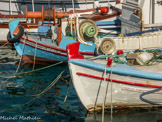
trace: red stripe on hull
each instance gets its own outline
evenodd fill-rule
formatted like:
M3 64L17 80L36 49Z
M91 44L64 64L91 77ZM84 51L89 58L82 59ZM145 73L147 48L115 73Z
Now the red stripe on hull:
M64 49L58 48L51 46L50 46L43 44L37 42L37 44L43 46L47 48L53 49L58 51L62 51L62 52L66 53L66 50ZM90 52L80 52L81 54L86 55L94 55L94 53ZM36 44L36 42L25 38L23 37L21 38L27 41L29 41ZM25 43L21 41L19 42L22 43L24 44ZM68 54L64 55L64 56L68 56L66 55ZM27 44L25 42L26 46ZM28 45L28 46L32 46L30 45ZM32 47L34 47L33 45ZM15 35L15 34L14 33L14 35ZM52 53L53 53L53 52L52 51ZM58 52L58 54L59 54L59 53Z
M41 49L37 47L37 49L38 49L48 52L53 53L58 55L67 56L67 54L64 54L53 52L46 50ZM20 42L20 43L30 46L34 48L36 48L36 47L29 44L25 43L21 41Z
M157 85L153 85L138 83L134 82L124 81L113 79L112 78L112 82L120 83L124 84L137 86L148 87L161 88L162 88L162 86ZM75 74L82 76L89 77L97 79L104 80L104 78L102 77L97 76L83 73L79 72L78 72ZM111 79L110 78L106 78L106 81L111 81Z

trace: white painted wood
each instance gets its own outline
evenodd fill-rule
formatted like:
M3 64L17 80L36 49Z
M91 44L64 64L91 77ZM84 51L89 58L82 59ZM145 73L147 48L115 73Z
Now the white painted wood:
M127 51L141 49L146 49L161 48L162 46L162 31L156 31L158 32L147 33L140 36L128 36L128 37L126 36L122 37L124 36L114 37L105 37L99 41L99 46L104 38L109 38L113 40L115 42L116 50L122 50Z
M86 77L84 76L80 76L75 73L79 72L97 76L101 77L105 76L103 74L104 71L98 71L93 69L82 67L82 66L69 63L69 66L73 84L74 84L75 89L79 98L86 109L90 111L91 111L95 106L97 110L102 108L103 99L103 91L105 86L103 86L104 82L98 79ZM153 88L144 87L118 83L113 82L112 85L112 100L113 106L117 106L134 107L149 107L154 106L140 100L139 97L142 92L152 90ZM148 83L153 85L162 85L162 81L151 80L147 79L119 75L117 74L112 73L112 79L116 79L126 81L141 83L146 84ZM161 100L162 91L157 92L159 93L151 94L144 97L152 101L161 102L162 98ZM111 86L109 81L108 88L106 99L105 107L110 107L111 103L110 99L111 97L111 90L110 92ZM153 68L154 70L157 69L162 73L161 67L160 69L158 64L156 67L148 67L145 66L140 68L144 70L148 70L148 68L150 72ZM108 83L106 80L106 84ZM96 62L99 60L95 61ZM115 66L114 64L113 67Z

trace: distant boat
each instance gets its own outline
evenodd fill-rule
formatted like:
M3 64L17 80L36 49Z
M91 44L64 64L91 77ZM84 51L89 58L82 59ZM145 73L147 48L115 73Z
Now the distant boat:
M37 0L33 3L31 2L33 1L23 1L19 0L15 1L11 1L11 3L9 0L7 1L0 1L2 4L1 3L2 8L0 9L3 9L3 5L4 3L4 6L11 6L6 9L11 8L7 11L9 12L1 12L0 10L0 31L1 29L0 36L1 36L0 41L6 41L6 37L9 30L8 29L8 25L9 21L14 20L19 20L21 25L29 32L38 32L38 28L37 30L38 25L38 21L34 21L34 19L26 19L26 10L31 11L41 11L43 4L43 8L47 9L48 7L50 10L50 7L45 6L51 4L51 8L53 8L54 4L55 3L59 9L56 9L56 11L66 11L72 14L73 14L73 9L72 2L70 1L61 2L56 0L57 1L53 1ZM88 5L86 3L82 1L73 2L78 4L80 8L78 8L76 4L74 7L75 7L74 13L82 14L82 16L81 17L85 19L87 18L91 19L95 21L99 21L109 19L109 21L113 21L121 14L121 10L119 9L116 12L117 8L121 8L120 7L120 5L115 2L111 1L109 4L107 1L101 1L99 2L98 0L96 1L89 1L91 2L86 1L87 3L92 5L93 6L84 7ZM109 13L108 16L104 15L105 16L99 14L93 13L92 12L95 12L96 9L98 9L104 5L104 6L107 5L109 6L110 4L113 5L117 6L108 10ZM67 22L64 22L62 28L64 35L65 33L65 29L67 25ZM103 24L98 23L102 29L102 31L106 29L105 28L107 25L107 23L103 25ZM111 27L109 23L109 29L114 28L116 29L117 26L115 25L116 23L112 26ZM14 13L13 9L14 10L17 10L18 13ZM35 8L33 7L36 6L38 6L39 4L39 7ZM86 15L88 15L91 13L91 17ZM24 6L22 11L21 8L22 6ZM116 13L111 11L114 11L115 9ZM118 25L120 25L120 21L119 23ZM5 10L6 8L6 7L4 8ZM67 3L69 4L64 4ZM120 28L119 26L117 27Z
M95 38L98 34L98 28L96 24L93 20L95 20L95 15L94 13L93 19L88 19L84 18L81 22L79 22L78 18L75 27L75 28L79 34L79 35L71 33L71 37L68 36L70 35L61 34L63 33L61 32L66 30L61 28L64 27L64 28L69 24L66 19L57 19L60 18L64 18L65 15L70 15L72 11L66 12L56 12L54 17L53 14L49 15L47 10L46 12L43 8L42 10L45 14L40 13L42 12L37 12L38 16L36 16L36 19L40 19L41 20L38 27L38 32L27 32L23 33L24 29L20 26L16 26L19 24L19 21L11 21L9 24L10 32L7 37L8 37L9 42L15 43L14 44L14 45L18 53L22 58L25 63L48 63L56 61L63 61L67 62L67 58L66 49L67 44L72 43L77 41L75 37L80 35L80 37L83 43L80 49L80 51L84 54L88 56L95 56L96 46L96 44L92 42L91 41L97 39ZM115 10L111 12L103 15L99 13L97 13L97 19L99 15L101 20L104 18L107 19L118 16L119 13L119 16L121 11L117 8L116 9L112 7ZM26 16L29 18L31 17L34 18L32 12L28 12ZM71 32L71 28L74 33L73 23L71 23L71 27L69 31L67 32ZM77 10L79 11L74 11L79 14L85 11L83 10ZM96 12L96 9L92 9L91 12ZM47 19L51 19L51 21L47 21L43 22L45 20L49 20ZM90 42L86 42L86 41L91 40ZM93 46L91 46L87 45L89 44ZM86 12L90 9L87 9ZM99 9L100 12L100 8L96 8ZM56 20L58 20L57 24ZM66 24L66 26L63 25ZM56 10L51 10L54 11ZM10 36L11 33L11 38ZM83 39L86 38L85 40Z
M162 105L162 71L161 69L162 63L158 63L157 65L149 66L141 66L135 67L124 64L111 64L109 60L109 62L98 59L94 60L86 60L83 55L79 54L78 50L79 48L79 42L71 44L67 46L69 68L71 75L72 81L77 94L81 102L88 111L96 111L103 108L110 108L111 106L116 107L151 107L159 105ZM112 70L111 68L112 65Z
M41 11L41 7L42 5L46 8L44 9L50 9L56 6L56 8L61 9L66 5L67 11L72 10L73 6L73 0L63 0L65 1L59 0L1 0L0 3L0 13L3 14L9 15L14 15L25 14L26 7L28 7L29 11ZM74 5L75 9L79 9L81 10L86 9L90 9L98 6L100 7L105 6L109 3L113 4L114 5L117 3L115 2L120 0L113 0L109 1L105 0L74 0ZM95 3L96 6L94 6L94 1Z

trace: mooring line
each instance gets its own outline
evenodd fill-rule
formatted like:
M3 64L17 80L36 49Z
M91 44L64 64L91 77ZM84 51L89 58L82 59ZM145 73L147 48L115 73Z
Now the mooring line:
M72 79L70 79L69 85L66 95L64 99L64 104L66 102L69 91L71 84L72 80L71 82Z
M63 63L63 61L56 63L45 67L34 70L20 73L16 73L7 75L0 75L0 78L3 78L11 76L18 76L23 74L30 73L38 71L52 67Z
M24 50L25 44L25 43L24 41L22 52L19 62L17 69L15 73L17 73L19 69L22 58Z
M6 42L6 43L0 46L0 48L1 48L8 44L10 42Z
M34 71L35 66L36 54L37 46L37 42L36 40L35 52L34 57L33 69Z
M34 98L27 102L23 104L17 106L17 107L10 109L6 110L8 111L12 111L16 109L20 108L30 103L34 100L38 98L43 94L53 87L59 80L60 79L62 75L65 71L67 67L63 70L62 71L53 81L49 86L44 89L41 93L33 95L24 95L27 96L33 96Z
M56 78L48 87L44 89L41 93L32 95L24 95L27 96L40 96L44 93L48 91L51 87L55 85L61 77L64 72L65 71L67 67L56 77Z

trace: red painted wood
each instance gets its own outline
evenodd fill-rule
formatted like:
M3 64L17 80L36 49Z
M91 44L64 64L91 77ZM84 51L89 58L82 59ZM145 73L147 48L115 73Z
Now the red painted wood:
M107 66L110 67L111 67L112 63L112 58L109 58L107 61Z
M67 58L68 60L73 59L84 59L84 56L79 53L79 47L80 43L78 42L74 43L72 43L67 45Z
M118 80L114 79L106 78L106 81L111 81L112 79L112 82L120 83L124 84L137 86L150 87L158 88L162 88L162 86L158 85L156 85L145 84L133 82ZM76 74L81 76L90 77L96 79L104 80L104 78L102 77L89 74L81 73L82 72L77 72Z

